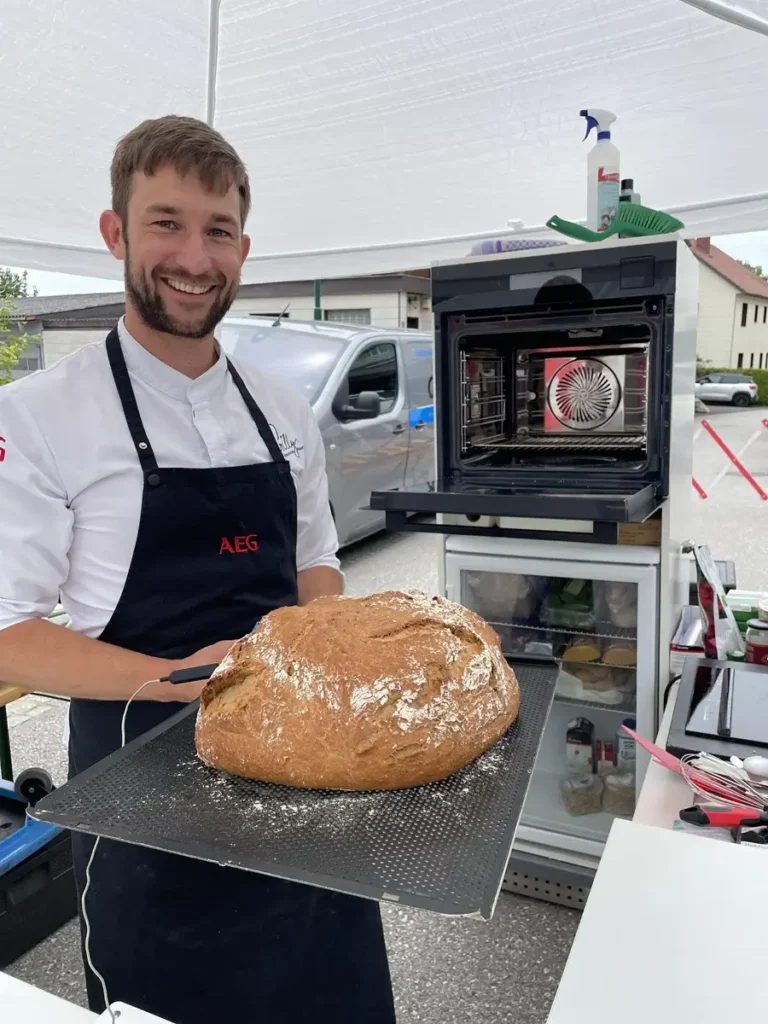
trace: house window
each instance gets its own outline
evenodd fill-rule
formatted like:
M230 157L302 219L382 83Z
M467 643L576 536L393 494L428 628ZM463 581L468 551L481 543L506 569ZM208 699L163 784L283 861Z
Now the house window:
M763 307L763 323L765 324L767 319L768 311L768 305L767 305Z
M758 368L762 369L763 367L763 355L762 352L759 356L759 366Z
M739 353L737 359L737 368L742 368L743 366L743 360L744 358L743 353Z
M419 330L419 316L408 316L406 323L407 329L412 329Z
M758 322L759 308L758 304L756 302L755 306L754 317L754 322L756 323Z
M325 320L335 322L357 325L371 325L371 309L340 309L338 310L324 310L324 316Z
M741 326L745 327L747 323L748 310L748 306L747 302L742 304Z
M750 368L754 368L754 353L750 353Z
M42 345L38 342L28 344L14 366L11 368L10 375L14 380L43 368L43 356Z

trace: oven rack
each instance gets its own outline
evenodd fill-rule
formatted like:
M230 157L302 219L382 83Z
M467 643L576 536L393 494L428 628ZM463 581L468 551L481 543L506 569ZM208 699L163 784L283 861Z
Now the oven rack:
M511 440L507 439L497 440L492 438L471 439L472 448L490 448L510 450L565 449L585 450L590 449L644 448L646 444L646 435L637 433L615 434L610 435L601 433L587 436L571 436L567 434L557 434L534 437L530 436L523 440L519 439Z

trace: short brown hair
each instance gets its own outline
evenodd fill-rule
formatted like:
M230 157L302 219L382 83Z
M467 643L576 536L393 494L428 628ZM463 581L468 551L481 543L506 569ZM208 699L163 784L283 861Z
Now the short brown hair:
M170 115L156 119L144 121L121 139L116 148L111 166L112 208L125 223L132 178L136 171L150 176L158 172L163 166L170 165L181 175L195 172L206 188L223 196L234 184L240 193L241 222L244 227L250 208L250 186L246 168L234 149L218 132L202 121L189 117Z

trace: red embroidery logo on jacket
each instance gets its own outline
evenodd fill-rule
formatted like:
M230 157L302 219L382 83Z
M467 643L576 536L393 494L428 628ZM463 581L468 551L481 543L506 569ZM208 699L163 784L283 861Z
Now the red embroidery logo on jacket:
M5 457L6 451L5 447L0 443L0 462L4 461ZM0 442L5 442L5 438L0 435Z
M232 538L222 537L219 554L230 553L244 553L250 551L257 551L259 547L257 536L253 534L247 535L239 535Z

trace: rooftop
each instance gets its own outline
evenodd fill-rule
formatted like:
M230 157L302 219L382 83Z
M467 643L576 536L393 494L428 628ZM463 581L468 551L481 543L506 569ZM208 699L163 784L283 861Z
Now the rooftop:
M693 240L691 248L698 259L732 284L738 291L751 296L768 299L768 283L740 263L712 244L710 238L698 238Z

